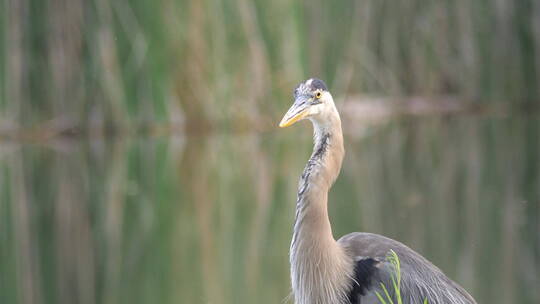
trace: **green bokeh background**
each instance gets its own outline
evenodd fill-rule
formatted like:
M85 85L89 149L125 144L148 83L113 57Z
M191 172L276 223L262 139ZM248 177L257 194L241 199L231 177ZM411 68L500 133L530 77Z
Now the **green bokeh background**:
M329 196L331 220L336 238L351 231L369 231L395 238L420 252L473 294L479 303L539 303L540 297L540 123L538 112L540 69L540 5L539 1L435 0L289 1L207 0L203 1L5 0L0 3L0 303L283 303L290 291L288 256L298 178L311 150L311 130L306 122L281 131L275 126L292 101L290 92L299 81L314 75L326 80L342 113L347 152L342 173ZM432 110L417 112L413 100ZM466 109L450 114L440 108ZM378 105L393 115L380 116ZM367 110L361 113L351 110L367 104Z

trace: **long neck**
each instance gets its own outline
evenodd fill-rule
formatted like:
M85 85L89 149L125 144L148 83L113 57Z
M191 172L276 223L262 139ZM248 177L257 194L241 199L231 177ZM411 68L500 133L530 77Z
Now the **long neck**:
M341 125L339 120L333 125L328 125L322 126L314 122L314 147L313 152L305 167L300 179L297 200L296 211L296 215L293 238L293 246L299 239L306 241L316 238L319 242L322 240L330 242L334 241L327 210L327 201L328 191L339 174L344 153Z
M346 303L346 294L349 283L347 279L350 275L350 262L343 250L336 242L333 236L328 214L327 203L328 192L338 175L340 170L344 154L343 142L340 119L337 113L323 125L313 120L314 130L314 150L304 170L300 180L296 208L296 216L290 254L292 282L296 303L300 304L309 303Z

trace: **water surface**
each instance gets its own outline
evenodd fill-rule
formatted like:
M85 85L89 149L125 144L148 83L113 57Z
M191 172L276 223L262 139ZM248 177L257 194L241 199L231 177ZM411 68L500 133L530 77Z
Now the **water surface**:
M292 128L261 133L115 139L111 140L60 140L43 143L2 143L0 147L0 303L282 303L289 293L288 249L293 221L297 180L311 150L311 130L307 123ZM384 234L405 243L424 255L472 293L479 303L538 303L540 280L540 121L533 117L486 118L462 116L395 120L385 124L345 130L346 156L342 173L329 196L329 209L336 238L351 231L366 231Z

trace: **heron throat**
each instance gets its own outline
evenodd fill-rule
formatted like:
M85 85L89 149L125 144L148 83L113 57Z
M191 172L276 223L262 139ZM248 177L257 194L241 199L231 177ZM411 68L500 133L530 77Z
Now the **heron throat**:
M352 261L334 239L328 215L327 200L329 190L339 174L344 154L343 141L340 120L336 110L336 115L322 124L312 119L314 130L314 148L302 174L299 183L293 236L290 251L291 277L294 296L296 304L331 303L348 303L347 295L350 284L350 272Z

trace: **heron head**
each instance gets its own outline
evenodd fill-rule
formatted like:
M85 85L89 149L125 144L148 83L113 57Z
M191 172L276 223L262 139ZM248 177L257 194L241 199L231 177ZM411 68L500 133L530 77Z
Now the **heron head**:
M284 116L279 125L282 128L290 126L299 121L308 118L317 121L323 121L329 113L332 113L335 108L332 96L328 91L326 85L322 80L315 78L311 78L299 84L294 91L294 103Z

